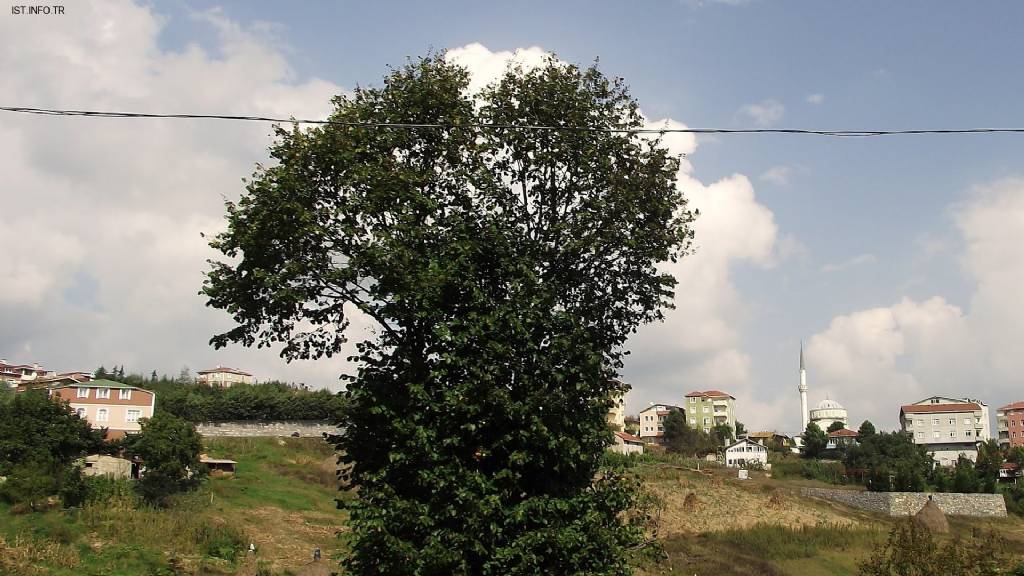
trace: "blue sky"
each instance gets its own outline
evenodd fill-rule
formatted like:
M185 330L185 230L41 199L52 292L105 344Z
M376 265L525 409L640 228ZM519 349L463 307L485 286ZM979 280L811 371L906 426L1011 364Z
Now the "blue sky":
M1024 127L1019 101L1024 85L1019 61L1024 39L1017 29L1024 7L1018 4L745 2L480 2L376 3L183 2L175 0L142 5L120 0L102 8L87 2L58 23L0 17L0 31L24 35L7 50L15 77L0 81L0 94L10 105L64 105L239 114L259 105L286 115L323 115L329 93L378 82L388 66L433 49L457 49L477 42L492 53L537 47L574 63L598 59L606 74L624 77L648 118L670 118L694 127L765 127L851 129ZM884 428L893 428L898 405L932 394L978 395L992 407L1024 398L1013 361L1024 338L1024 319L1008 309L1021 280L1022 174L1024 135L909 136L855 139L776 135L701 137L689 157L692 168L679 182L697 198L732 197L742 216L723 210L697 242L715 263L696 261L687 280L715 277L714 287L692 292L686 282L677 289L685 312L659 338L693 330L692 341L658 349L642 331L624 375L636 387L627 404L634 411L652 401L678 402L688 390L717 387L736 392L742 419L760 427L795 430L797 348L807 340L812 404L828 393L850 407L853 420L871 417ZM74 370L123 361L129 370L177 372L182 364L246 364L268 376L328 383L337 367L286 366L269 355L243 351L212 352L203 346L210 328L224 324L194 296L194 283L160 294L189 312L165 317L149 314L141 290L115 295L154 270L107 270L90 262L102 254L99 242L71 225L62 237L24 246L25 269L43 262L69 273L50 276L65 313L48 317L53 301L19 292L0 297L0 313L45 319L30 332L0 325L0 356ZM190 176L147 193L154 174L143 169L113 185L127 198L111 204L169 229L183 222L188 233L217 226L220 195L232 198L267 144L265 128L170 128L153 123L152 154L168 154L188 142L204 154L182 159L175 169ZM0 116L0 127L23 140L24 187L0 193L43 222L49 210L30 190L49 190L41 150L59 149L66 165L88 166L93 147L116 156L138 135L112 131L80 152L62 144L69 136L109 125L55 124ZM198 275L206 255L191 234L182 254L139 231L136 236L113 235L105 241L123 248L127 262L149 262L158 254ZM141 331L165 352L159 355L118 339L70 352L64 337L84 325L96 330ZM81 76L73 88L60 83L84 67L53 45L65 46L124 69ZM114 199L76 174L77 184L63 183L69 196ZM720 251L709 243L727 244L755 225L765 233L754 245ZM700 339L703 325L728 326L728 334ZM139 302L139 316L116 312L123 299ZM221 68L239 85L237 94L222 85ZM187 203L184 188L210 190ZM63 25L82 29L55 38ZM259 62L269 57L277 64L265 72ZM743 198L744 180L753 192Z

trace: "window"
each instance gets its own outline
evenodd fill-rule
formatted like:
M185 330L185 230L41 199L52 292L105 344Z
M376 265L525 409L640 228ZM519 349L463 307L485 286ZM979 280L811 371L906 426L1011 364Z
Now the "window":
M939 439L940 437L940 432L938 431L934 431L933 434L933 438L935 439Z
M949 425L954 426L956 425L956 421L955 418L950 418L949 421Z
M706 413L710 413L710 409L708 406L704 406L703 408L703 412Z
M690 407L690 410L689 410L691 414L696 413L696 408L694 407Z
M96 422L104 422L108 421L108 409L102 408L97 411Z
M86 417L86 409L84 408L77 408L75 412L79 418L85 419Z
M924 426L925 422L924 419L918 419L917 421L917 425L920 426Z
M972 431L970 430L965 430L964 434L965 434L966 437L971 437L972 435Z
M126 388L119 390L119 400L130 400L132 391L131 389Z
M96 388L96 399L108 399L110 394L110 388Z
M77 398L88 398L89 396L89 388L83 388L79 387L81 388L77 388Z
M697 419L693 418L692 417L689 421L690 424L695 426L697 423Z
M964 425L966 426L970 426L971 422L971 419L969 418L964 418Z
M919 439L923 439L924 437L924 433L922 432L917 432L917 438Z
M709 424L709 418L704 418L703 421L704 426L708 426Z
M951 438L955 438L956 436L956 431L950 431L949 434Z
M658 431L661 432L665 431L664 430L664 427L661 425L658 426Z
M936 426L939 424L939 420L938 418L934 418L933 421L933 425Z
M141 410L132 409L128 409L126 416L126 422L138 422L141 414Z
M697 399L696 397L690 397L689 400L690 403L696 403Z
M913 428L913 422L912 420L908 420L907 423L907 427L909 428Z

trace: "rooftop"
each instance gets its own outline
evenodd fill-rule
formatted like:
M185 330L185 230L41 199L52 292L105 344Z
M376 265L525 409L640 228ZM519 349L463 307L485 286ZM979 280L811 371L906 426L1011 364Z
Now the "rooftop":
M1024 410L1024 401L1018 401L998 408L999 411L1016 410Z
M906 413L933 413L956 412L977 411L981 411L981 406L975 403L947 403L945 404L933 404L911 405L905 405L901 407L901 412Z
M709 390L707 391L694 391L689 393L684 396L687 397L695 397L718 398L731 398L735 399L732 395L716 390Z
M828 433L828 437L857 437L860 435L855 431L844 428Z
M229 373L241 375L246 376L252 376L252 374L238 369L227 367L218 366L212 369L200 370L198 374L225 373Z

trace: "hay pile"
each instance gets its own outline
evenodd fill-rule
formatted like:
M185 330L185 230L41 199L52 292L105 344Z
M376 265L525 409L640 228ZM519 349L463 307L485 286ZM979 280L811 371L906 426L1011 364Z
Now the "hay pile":
M913 520L914 524L919 528L934 534L944 534L949 533L949 525L946 516L936 504L929 498L920 511L914 515Z
M700 503L694 492L689 492L685 498L683 504L683 509L686 511L694 511Z

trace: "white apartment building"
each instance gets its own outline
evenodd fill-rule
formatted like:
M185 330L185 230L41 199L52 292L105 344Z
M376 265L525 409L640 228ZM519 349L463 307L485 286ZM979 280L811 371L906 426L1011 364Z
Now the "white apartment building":
M973 460L977 458L977 444L991 438L988 408L984 403L973 399L959 399L934 396L909 405L902 406L900 412L900 421L902 430L911 434L915 443L925 445L928 452L932 453L937 463L944 466L954 465L961 454Z
M767 447L752 440L746 439L742 439L732 444L725 449L725 462L728 467L745 468L755 465L766 466L768 462L768 449Z

